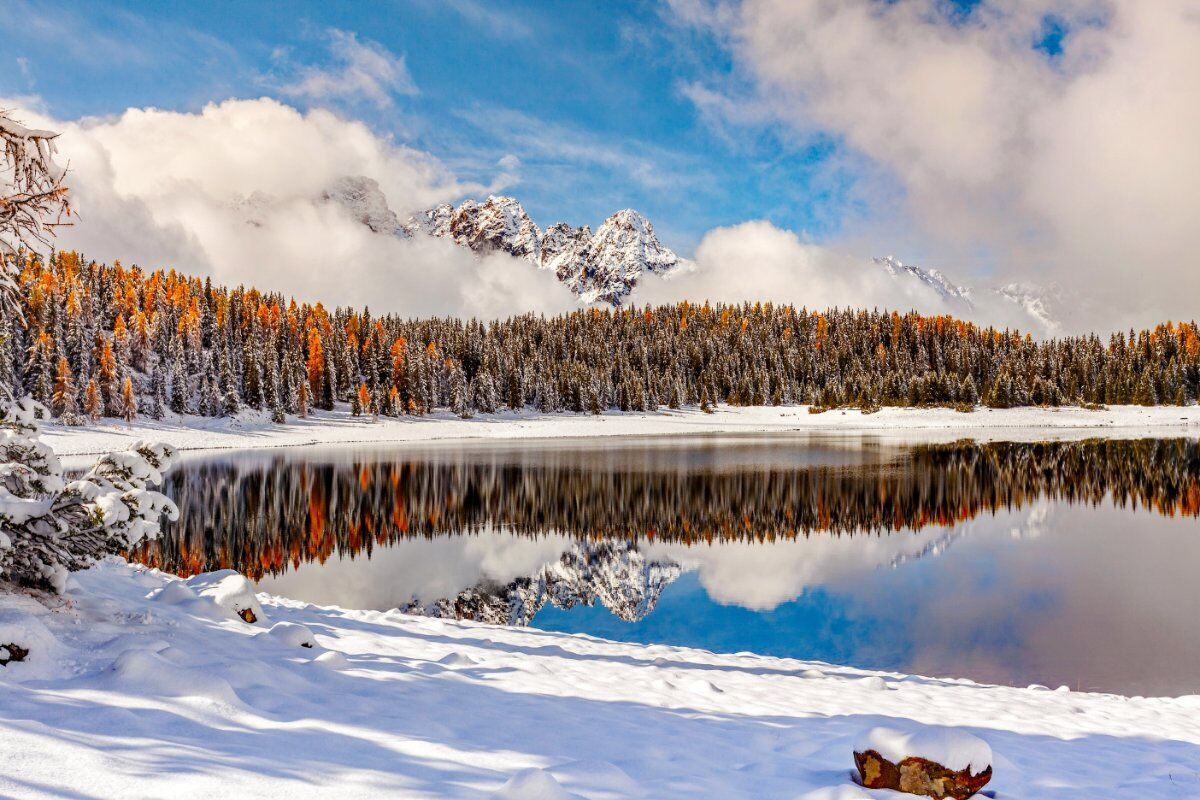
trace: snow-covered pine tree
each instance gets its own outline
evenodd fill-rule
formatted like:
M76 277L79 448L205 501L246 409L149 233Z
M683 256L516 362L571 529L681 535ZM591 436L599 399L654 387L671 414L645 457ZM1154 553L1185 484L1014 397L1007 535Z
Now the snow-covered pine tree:
M157 363L153 369L151 379L151 395L148 413L152 419L161 420L165 416L166 394L166 383L163 368Z

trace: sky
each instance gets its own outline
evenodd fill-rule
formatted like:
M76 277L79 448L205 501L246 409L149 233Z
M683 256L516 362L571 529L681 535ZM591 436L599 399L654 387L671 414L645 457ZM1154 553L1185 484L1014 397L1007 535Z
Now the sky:
M471 0L358 3L64 3L6 0L0 19L0 105L63 131L59 150L75 172L80 221L66 238L95 257L185 268L339 303L376 298L399 312L498 314L519 310L555 311L571 300L539 276L519 275L511 263L480 263L432 246L415 253L360 237L311 201L339 175L364 174L378 181L398 214L494 192L515 195L543 228L558 221L595 226L618 208L636 207L694 268L670 285L646 287L647 301L703 294L709 299L772 299L806 304L937 305L864 267L871 256L893 254L975 287L983 321L1019 322L988 288L1014 284L1046 290L1065 329L1122 326L1195 316L1200 169L1200 0L845 0L691 0L529 3ZM254 233L229 209L256 196L269 206ZM333 280L329 261L353 265L356 281ZM386 281L411 291L383 295L361 287ZM464 279L488 288L464 293Z

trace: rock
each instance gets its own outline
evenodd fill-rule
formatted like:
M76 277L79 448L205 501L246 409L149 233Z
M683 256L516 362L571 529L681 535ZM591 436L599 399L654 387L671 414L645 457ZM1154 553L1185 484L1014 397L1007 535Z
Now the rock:
M975 794L989 782L992 775L990 747L979 738L959 730L946 728L925 728L912 733L906 733L887 728L875 728L868 732L855 747L854 758L864 786L871 789L889 789L916 795L963 800Z
M0 666L6 666L10 663L24 661L29 654L29 650L14 643L10 643L0 645Z

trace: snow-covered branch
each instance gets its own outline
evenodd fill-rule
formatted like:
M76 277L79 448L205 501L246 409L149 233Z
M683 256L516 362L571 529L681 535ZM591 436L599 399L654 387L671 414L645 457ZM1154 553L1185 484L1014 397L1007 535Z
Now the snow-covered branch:
M0 109L0 142L3 148L3 160L0 164L0 267L0 298L7 296L13 285L9 262L21 247L37 251L46 248L57 227L67 224L72 211L65 182L67 170L55 162L57 132L28 128L13 119L9 110Z

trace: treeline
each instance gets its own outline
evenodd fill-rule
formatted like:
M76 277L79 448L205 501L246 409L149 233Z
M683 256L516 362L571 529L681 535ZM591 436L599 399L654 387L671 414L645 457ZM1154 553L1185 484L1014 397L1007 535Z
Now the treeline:
M778 541L818 534L881 534L955 524L981 514L1021 508L1043 498L1072 503L1139 508L1167 516L1200 517L1200 442L1190 439L1036 443L962 443L914 447L893 461L857 466L774 467L748 470L650 468L647 463L618 460L615 466L597 469L583 454L563 453L560 458L501 458L457 452L390 460L361 455L350 461L298 463L283 455L210 462L170 473L163 491L180 506L179 521L164 525L164 535L133 552L135 560L185 575L229 567L255 578L333 556L353 557L399 540L502 530L529 537L562 534L590 540L665 541L700 544L716 541Z
M409 319L303 304L251 288L228 289L176 273L86 262L75 252L58 252L46 261L20 254L16 265L25 323L0 318L0 384L31 395L69 423L97 417L160 417L169 409L180 414L231 415L244 408L267 410L276 421L347 401L357 414L404 415L447 409L464 416L506 408L599 413L612 410L806 403L819 407L954 406L962 408L1073 404L1191 404L1200 392L1200 331L1195 322L1167 323L1150 330L1039 341L1012 331L983 328L950 317L854 310L811 311L786 305L673 305L647 309L583 310L551 318L526 314L505 320Z

